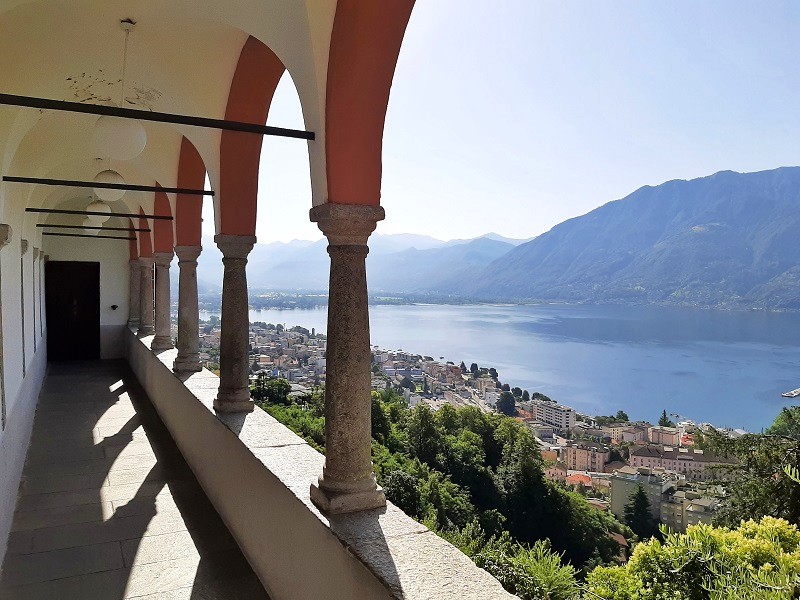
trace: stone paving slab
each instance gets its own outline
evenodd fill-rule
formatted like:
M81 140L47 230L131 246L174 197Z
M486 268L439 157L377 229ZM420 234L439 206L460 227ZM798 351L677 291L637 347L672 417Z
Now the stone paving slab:
M233 539L195 479L129 368L121 361L50 363L40 398L5 562L0 573L0 600L77 599L205 600L266 599L267 595Z

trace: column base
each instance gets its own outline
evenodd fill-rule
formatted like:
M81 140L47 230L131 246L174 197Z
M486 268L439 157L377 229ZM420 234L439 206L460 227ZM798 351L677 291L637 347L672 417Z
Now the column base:
M224 390L220 389L213 403L213 408L219 412L252 412L255 406L254 402L250 399L249 390Z
M213 405L214 410L218 412L231 413L246 413L253 412L255 405L252 401L241 401L225 402L215 398Z
M371 481L375 487L371 489L341 490L332 490L324 488L324 480L321 476L318 484L312 484L310 488L310 499L319 510L326 514L341 514L381 508L386 506L386 499L383 489L374 484L374 475Z
M153 340L151 344L151 350L165 350L174 348L170 337L160 336L156 335Z
M202 370L202 365L200 362L198 357L183 357L179 354L176 358L173 365L173 372L198 372Z
M131 319L127 322L127 326L130 328L138 328L140 324L139 320L137 319Z

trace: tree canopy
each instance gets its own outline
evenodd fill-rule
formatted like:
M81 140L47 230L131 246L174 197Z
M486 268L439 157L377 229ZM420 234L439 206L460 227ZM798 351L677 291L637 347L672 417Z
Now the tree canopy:
M664 427L674 427L675 423L668 417L665 409L664 409L661 416L658 421L658 425Z
M640 539L647 539L658 533L658 524L652 516L650 511L651 506L643 485L638 485L636 489L630 496L628 501L624 507L624 521Z

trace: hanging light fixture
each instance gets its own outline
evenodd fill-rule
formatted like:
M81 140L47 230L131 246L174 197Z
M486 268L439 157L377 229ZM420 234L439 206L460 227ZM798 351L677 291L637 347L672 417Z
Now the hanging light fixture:
M101 231L95 228L100 226L101 224L91 220L91 216L86 216L82 223L84 229L82 230L84 234L92 235L96 235Z
M102 116L96 121L93 136L94 148L103 156L123 161L131 160L140 155L146 146L147 138L146 131L141 122L137 120L108 116ZM125 34L122 69L120 98L118 106L123 108L125 101L125 81L127 62L128 40L135 23L132 19L125 19L119 22Z
M121 185L125 184L124 178L116 171L108 169L98 173L94 179L94 183L99 183ZM115 202L121 199L125 195L125 190L104 188L93 188L94 194L101 200L108 202Z
M101 215L87 215L87 219L93 222L94 225L101 225L107 221L111 216L111 207L100 200L94 200L86 207L86 211L106 213Z

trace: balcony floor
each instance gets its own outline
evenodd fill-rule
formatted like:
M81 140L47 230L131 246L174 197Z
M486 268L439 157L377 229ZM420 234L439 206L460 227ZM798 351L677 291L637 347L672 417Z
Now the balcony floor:
M42 388L0 584L0 599L112 599L131 598L172 600L195 599L264 599L268 596L191 472L125 361L95 361L51 363Z

